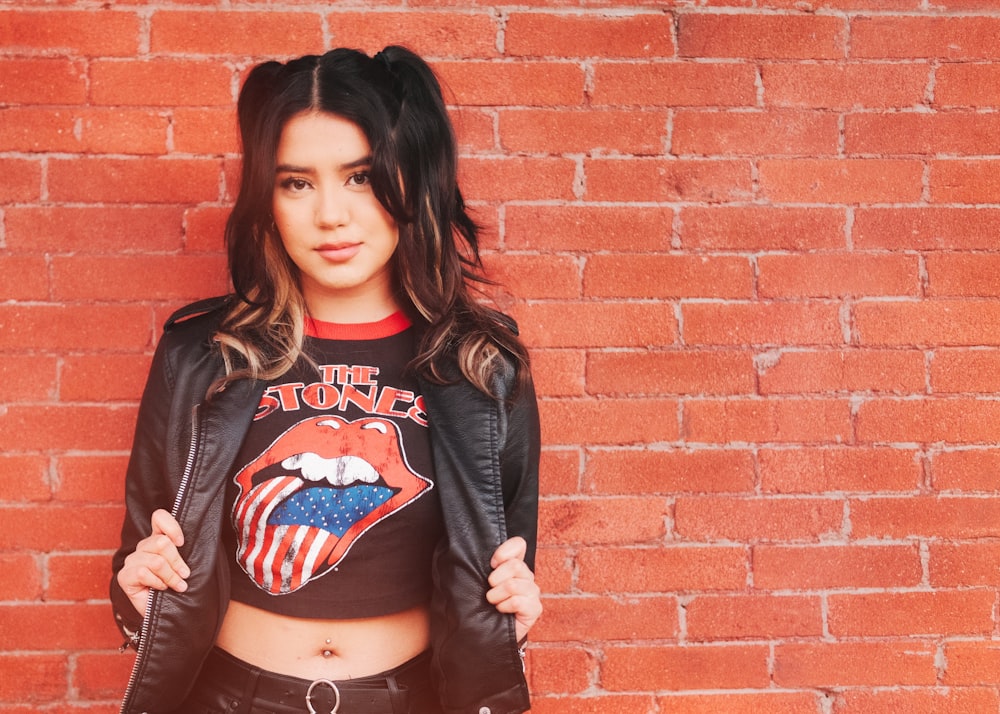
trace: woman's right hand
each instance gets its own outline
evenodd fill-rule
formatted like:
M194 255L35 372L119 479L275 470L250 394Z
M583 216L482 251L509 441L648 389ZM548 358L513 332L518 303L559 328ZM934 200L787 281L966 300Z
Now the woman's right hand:
M144 616L150 589L165 590L169 588L182 593L187 589L186 578L190 577L190 570L179 554L178 548L183 545L184 537L178 522L167 510L159 509L152 514L151 521L152 531L151 535L139 541L134 552L127 556L117 578L118 583L137 611Z

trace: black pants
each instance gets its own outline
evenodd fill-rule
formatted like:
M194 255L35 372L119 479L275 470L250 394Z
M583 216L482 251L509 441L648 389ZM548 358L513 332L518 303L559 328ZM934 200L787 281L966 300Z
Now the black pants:
M334 681L322 680L313 681L267 672L216 648L209 656L190 695L173 714L327 714L335 712L342 714L441 714L431 679L429 653L424 653L393 669L379 674L355 679Z

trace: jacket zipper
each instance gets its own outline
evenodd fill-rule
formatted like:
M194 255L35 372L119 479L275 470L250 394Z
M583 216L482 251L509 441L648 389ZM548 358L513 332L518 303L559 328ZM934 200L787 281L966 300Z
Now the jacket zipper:
M147 652L147 643L151 617L158 590L149 589L145 611L147 615L143 620L138 636L137 653L123 698L119 714L125 714L129 700L132 698L138 677L138 672ZM192 412L191 435L187 457L178 490L171 508L171 515L176 518L180 510L192 473L197 450L199 435L198 423L199 413L199 406L195 405Z

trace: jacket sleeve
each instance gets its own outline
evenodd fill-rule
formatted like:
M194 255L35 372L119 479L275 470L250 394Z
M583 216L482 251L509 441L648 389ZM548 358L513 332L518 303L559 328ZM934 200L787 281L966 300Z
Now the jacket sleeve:
M534 571L537 536L538 506L538 483L540 448L540 433L539 418L535 391L529 374L524 374L512 401L508 405L508 422L506 439L501 452L501 475L507 531L508 537L521 536L527 541L526 563Z
M172 394L170 371L168 367L166 340L161 340L157 348L140 404L130 459L127 467L125 487L125 513L121 533L121 543L112 560L112 575L110 583L110 595L116 624L127 639L126 644L137 645L142 618L118 584L117 577L126 557L134 551L137 542L151 533L150 519L154 510L161 508L170 509L172 501L172 490L167 480L165 445Z

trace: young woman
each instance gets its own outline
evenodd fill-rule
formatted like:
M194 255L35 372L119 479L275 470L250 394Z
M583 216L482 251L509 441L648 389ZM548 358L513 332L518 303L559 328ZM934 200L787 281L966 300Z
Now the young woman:
M387 47L373 57L346 49L253 68L239 96L238 113L244 153L241 188L226 229L233 295L188 306L167 321L142 399L126 484L126 515L110 588L117 622L137 653L122 712L311 712L355 714L516 713L530 708L523 670L523 641L542 609L533 570L537 509L538 419L525 352L511 320L476 301L470 289L480 277L477 232L457 188L455 140L437 81L424 61L401 47Z

